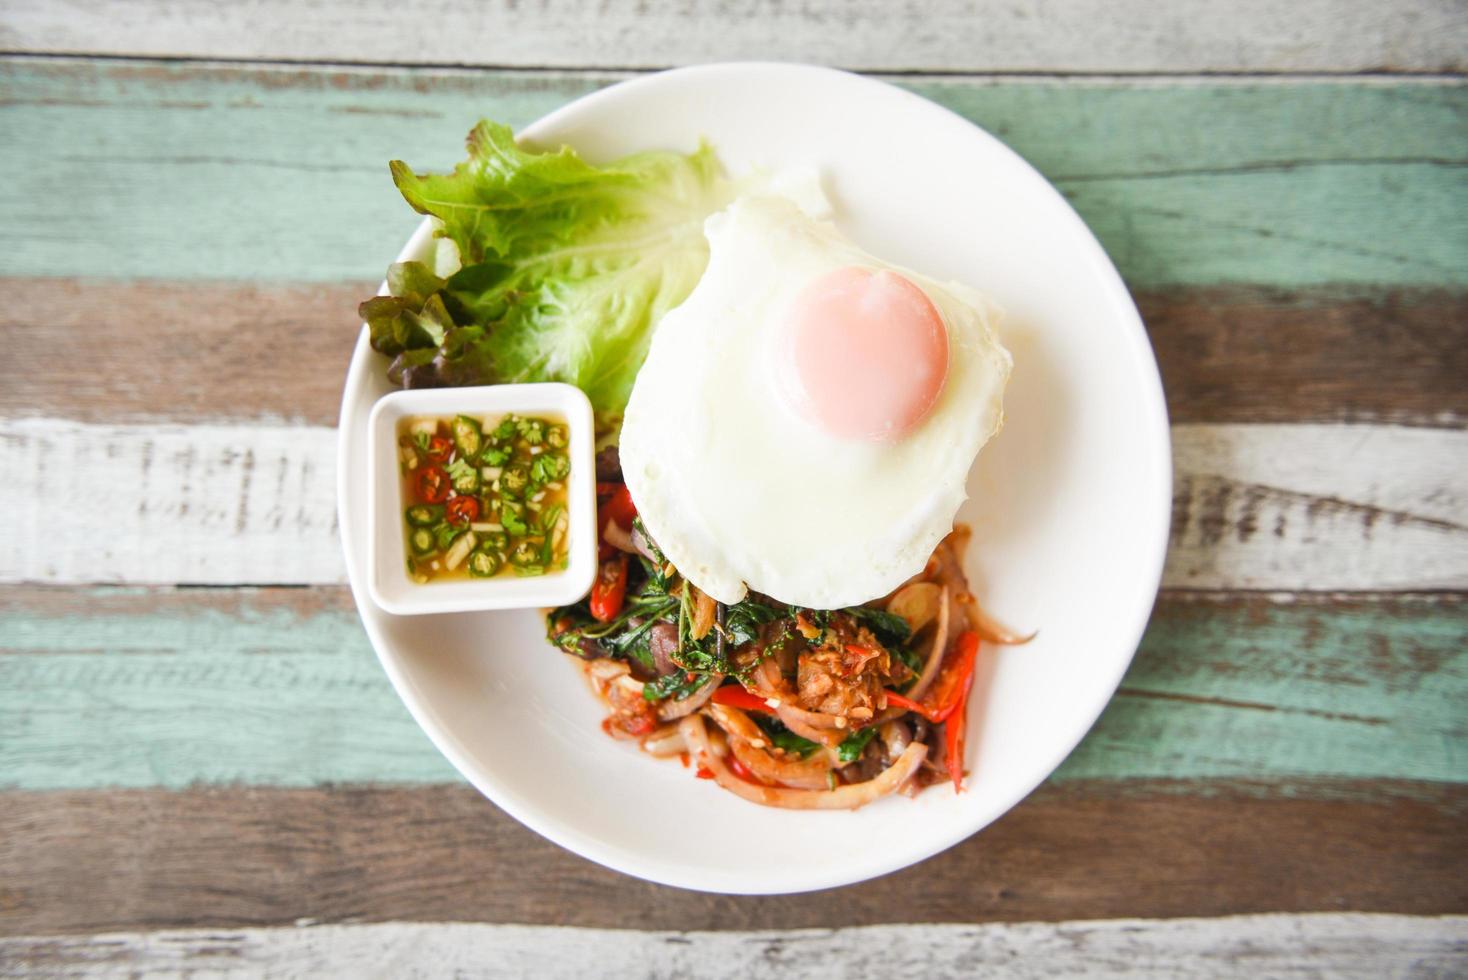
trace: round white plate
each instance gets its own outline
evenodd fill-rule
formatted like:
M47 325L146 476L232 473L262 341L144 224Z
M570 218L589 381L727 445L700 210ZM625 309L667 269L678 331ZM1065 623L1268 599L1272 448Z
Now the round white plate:
M996 819L1038 785L1079 742L1107 702L1136 649L1158 588L1170 516L1171 468L1166 412L1155 361L1137 312L1115 269L1078 216L1037 172L991 136L941 107L880 82L827 69L776 64L731 64L682 69L628 81L583 98L523 131L525 142L550 148L566 142L595 163L654 147L690 151L706 136L730 172L816 166L834 203L838 225L865 249L889 261L983 289L1008 310L1001 336L1015 358L1004 429L981 453L969 480L970 500L958 517L976 529L967 568L984 607L1017 628L1041 631L1028 647L986 651L971 706L966 792L939 785L915 798L886 799L857 812L790 812L749 805L673 761L655 760L601 732L602 711L574 666L544 641L541 617L532 611L398 618L374 608L366 594L366 420L374 400L389 391L384 360L360 337L346 382L340 425L339 514L352 589L368 634L398 694L436 745L471 783L521 823L588 859L638 877L689 888L730 893L782 893L838 886L899 869L948 848ZM426 226L403 250L406 258L428 246Z

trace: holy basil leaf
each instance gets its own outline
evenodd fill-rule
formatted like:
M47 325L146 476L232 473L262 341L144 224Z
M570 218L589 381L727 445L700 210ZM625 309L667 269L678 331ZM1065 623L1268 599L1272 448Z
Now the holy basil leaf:
M650 701L659 701L670 698L676 701L684 700L704 685L708 680L707 675L680 671L675 671L644 684L643 699Z
M649 670L655 669L655 662L650 646L651 631L657 620L650 618L643 623L605 641L604 645L615 655L635 659Z
M905 646L895 646L890 648L892 653L901 660L913 675L911 680L916 680L923 670L924 664L921 656L915 651Z
M907 621L898 615L874 608L860 606L847 608L843 611L869 628L883 645L890 648L904 644L911 637L911 630Z
M781 617L781 610L750 599L746 599L726 607L724 625L729 635L730 644L736 647L752 641L758 638L760 627Z
M673 653L671 659L685 670L708 673L730 673L730 666L726 659L719 656L713 648L712 633L702 641L694 641L686 637L680 649Z
M867 745L877 732L877 728L875 726L852 732L837 746L837 754L840 761L844 763L851 763L857 761L861 756Z
M750 716L765 733L772 745L798 757L805 758L815 752L820 746L815 742L793 733L777 719L753 713Z

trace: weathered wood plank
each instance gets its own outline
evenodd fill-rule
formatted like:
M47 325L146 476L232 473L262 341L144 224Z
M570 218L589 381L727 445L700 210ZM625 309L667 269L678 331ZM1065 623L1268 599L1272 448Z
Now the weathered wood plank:
M356 304L377 289L376 282L311 285L79 281L60 279L1 279L0 333L5 336L10 376L0 392L0 416L53 416L89 422L274 419L329 426L337 420L343 375L357 336ZM1376 422L1460 426L1468 423L1468 291L1394 290L1345 297L1331 290L1280 291L1235 287L1144 291L1137 298L1159 358L1172 421L1206 423ZM88 337L86 369L58 353L82 333Z
M200 782L299 786L345 782L457 782L461 779L409 716L378 665L345 589L110 591L70 594L58 590L0 589L0 678L0 786L40 788L93 785L183 787ZM547 669L570 669L547 650Z
M43 420L23 420L0 426L0 489L10 504L0 516L5 538L0 544L0 580L224 583L336 583L346 577L336 530L334 429L270 425L248 426L89 426Z
M1462 478L1468 463L1468 433L1372 426L1178 426L1173 429L1175 483L1171 547L1164 582L1172 587L1280 589L1293 580L1307 582L1306 588L1344 589L1357 588L1406 589L1463 588L1468 582L1468 489Z
M212 977L377 975L387 963L398 978L533 976L574 980L588 976L702 977L711 980L750 980L794 976L921 976L935 980L993 974L1019 980L1075 976L1112 980L1185 976L1204 979L1236 977L1243 966L1258 977L1306 975L1369 979L1449 975L1468 961L1468 916L1422 917L1360 914L1238 916L1220 919L1131 920L995 925L896 925L814 930L719 932L595 930L555 926L413 923L106 934L82 938L26 937L0 941L0 970L84 978L126 975L144 980L194 977L204 970Z
M1141 291L1136 298L1159 362L1170 416L1174 423L1220 423L1370 422L1463 426L1468 419L1468 292L1397 290L1345 297L1324 290L1282 292L1238 288Z
M412 722L377 665L344 589L197 590L53 589L32 587L0 590L0 786L38 790L111 787L183 787L201 783L303 786L369 782L453 782L459 779ZM1268 780L1312 798L1317 780L1395 778L1468 782L1468 740L1461 722L1468 699L1468 597L1270 599L1164 595L1121 690L1090 734L1054 777L1055 783L1159 778ZM547 650L547 670L571 670Z
M1468 875L1462 874L1468 789L1427 785L1358 787L1332 802L1233 793L1218 785L1206 797L1126 784L1096 783L1038 792L988 829L940 856L867 885L798 896L746 897L697 894L644 883L586 863L518 825L467 788L135 791L6 794L0 815L0 934L21 935L171 928L288 925L302 918L324 923L396 920L518 922L607 928L717 930L824 928L902 922L1060 921L1079 918L1209 916L1269 911L1381 911L1429 915L1468 910Z
M0 392L0 415L47 415L91 422L281 420L331 426L339 416L343 381L361 325L356 304L377 291L378 282L301 286L233 283L87 282L59 279L0 279L6 302L0 312L0 334L6 338L10 375ZM88 353L81 362L63 353L83 335Z
M11 60L0 62L0 162L12 178L0 186L0 224L10 232L0 275L341 282L376 279L417 220L387 180L386 160L402 156L420 168L447 167L458 157L464 132L482 114L520 125L614 78L589 74L230 67ZM1468 89L1461 81L1204 81L1166 85L1144 80L1056 81L907 80L908 87L983 125L1021 152L1066 193L1099 236L1133 288L1247 282L1292 287L1315 284L1468 285L1468 211L1460 207L1468 182L1468 128L1462 125Z
M96 425L49 419L0 419L0 489L10 504L0 515L0 582L94 583L311 584L343 582L344 572L336 535L334 430L284 425ZM1468 460L1468 431L1360 425L1177 425L1173 430L1176 476L1172 546L1164 583L1175 588L1309 590L1423 590L1468 588L1468 497L1460 479Z
M401 8L381 0L366 3L265 1L242 11L197 1L142 4L123 16L102 0L74 0L62 6L40 0L13 0L0 27L0 48L28 52L536 67L650 67L723 60L802 60L872 70L1071 72L1144 72L1455 71L1467 67L1468 23L1451 0L1409 0L1391 5L1346 0L1303 0L1285 7L1262 0L1248 0L1223 7L1200 0L1181 0L1162 9L1147 3L1043 0L1020 7L996 2L834 2L727 4L701 0L672 9L599 4L592 0L526 5L507 0L464 7L440 0L415 6L411 21L425 30L407 30Z

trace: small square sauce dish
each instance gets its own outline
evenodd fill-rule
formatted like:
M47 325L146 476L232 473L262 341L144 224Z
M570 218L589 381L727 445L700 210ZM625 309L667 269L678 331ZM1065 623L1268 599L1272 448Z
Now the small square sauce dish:
M389 614L407 615L554 606L575 602L589 591L597 570L594 427L591 405L579 388L558 382L399 391L382 397L374 405L368 422L369 502L369 592L374 602Z

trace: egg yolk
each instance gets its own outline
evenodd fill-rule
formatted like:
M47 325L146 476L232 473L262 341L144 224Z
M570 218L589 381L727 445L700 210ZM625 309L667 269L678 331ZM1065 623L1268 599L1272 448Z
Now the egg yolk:
M786 322L784 360L781 383L788 398L807 418L836 437L884 442L897 441L926 417L941 394L948 368L948 337L941 315L921 288L896 272L851 266L836 269L811 281L797 297Z

